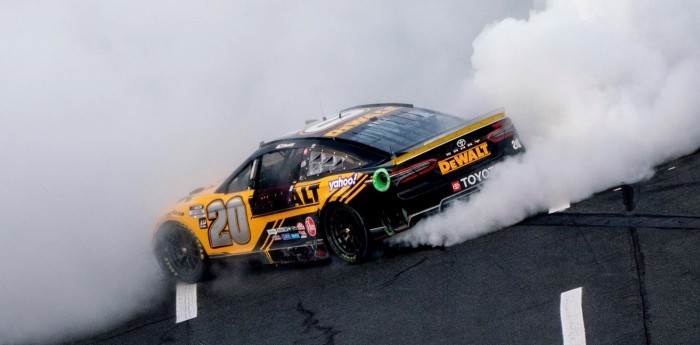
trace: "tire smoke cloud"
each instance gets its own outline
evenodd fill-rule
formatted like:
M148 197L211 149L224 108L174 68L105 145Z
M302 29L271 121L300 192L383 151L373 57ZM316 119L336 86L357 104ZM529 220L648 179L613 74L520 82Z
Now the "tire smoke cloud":
M0 178L3 193L0 199L0 273L0 343L53 342L101 331L158 303L166 287L150 250L149 232L162 209L195 188L223 179L263 140L269 140L302 126L304 122L361 103L406 102L447 112L464 113L463 84L473 72L468 69L472 41L487 24L506 17L524 18L532 3L517 0L461 1L232 1L212 3L174 3L170 1L31 1L0 1Z
M696 1L649 1L549 0L525 19L507 18L487 27L473 42L474 52L471 60L474 73L465 86L465 93L471 96L471 105L484 109L505 106L507 115L512 118L527 149L524 155L497 165L484 189L467 203L461 203L421 223L415 228L393 239L393 243L442 246L455 244L516 223L531 215L568 202L576 202L608 187L639 181L653 175L653 167L670 159L693 152L700 146L700 98L696 94L700 86L700 4Z

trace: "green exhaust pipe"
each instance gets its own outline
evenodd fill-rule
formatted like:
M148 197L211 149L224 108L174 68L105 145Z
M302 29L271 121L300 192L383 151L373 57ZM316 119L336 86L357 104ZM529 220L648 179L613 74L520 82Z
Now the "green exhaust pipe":
M373 185L378 192L384 192L388 190L390 186L390 176L388 172L385 168L380 168L374 172L373 177Z

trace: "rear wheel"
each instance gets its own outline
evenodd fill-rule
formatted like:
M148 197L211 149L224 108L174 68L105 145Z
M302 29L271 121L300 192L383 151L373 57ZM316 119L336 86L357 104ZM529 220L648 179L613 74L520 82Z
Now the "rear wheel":
M204 280L209 274L210 263L198 238L183 226L179 225L170 225L165 227L159 231L155 248L155 253L162 267L177 278L185 282L194 283Z
M367 258L370 252L370 242L368 234L361 217L353 208L344 205L335 207L329 211L325 219L325 233L327 241L331 248L340 258L349 263L355 263L360 262Z

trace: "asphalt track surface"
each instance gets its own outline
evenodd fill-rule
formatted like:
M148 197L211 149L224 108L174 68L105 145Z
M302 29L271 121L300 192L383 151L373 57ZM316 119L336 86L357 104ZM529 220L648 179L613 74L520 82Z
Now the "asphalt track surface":
M561 293L582 287L581 305L586 344L700 344L700 152L660 166L652 179L621 188L604 191L560 213L538 215L516 225L452 247L393 250L380 253L369 263L352 266L336 261L326 265L271 267L256 271L229 264L216 280L198 285L198 318L175 324L174 286L170 285L161 305L114 329L72 343L77 344L394 344L562 344Z

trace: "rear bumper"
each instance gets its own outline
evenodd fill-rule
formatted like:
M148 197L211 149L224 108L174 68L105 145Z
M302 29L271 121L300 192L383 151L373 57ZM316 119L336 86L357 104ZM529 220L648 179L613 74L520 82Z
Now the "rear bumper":
M407 230L415 226L417 222L424 218L438 213L442 211L452 203L459 200L464 201L468 200L470 196L480 191L481 189L481 183L475 185L443 198L436 204L427 207L409 214L407 214L405 221L400 224L389 224L385 221L381 226L369 229L370 235L374 240L380 240L394 235Z

